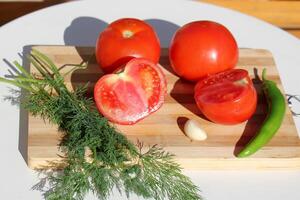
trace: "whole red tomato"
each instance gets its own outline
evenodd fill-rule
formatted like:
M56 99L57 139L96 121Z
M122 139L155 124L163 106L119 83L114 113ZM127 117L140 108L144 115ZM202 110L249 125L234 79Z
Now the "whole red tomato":
M94 88L94 98L99 111L112 122L120 124L133 124L159 109L163 104L166 92L166 79L160 67L148 60L140 58L134 58L128 62L124 68L122 68L115 73L105 75L99 79Z
M233 36L226 27L218 23L210 21L195 21L185 25L176 32L171 42L169 54L171 65L177 74L185 79L192 81L196 81L203 77L232 68L236 65L238 58L238 49L237 44Z
M96 55L97 61L101 67L105 72L111 72L122 65L126 64L130 59L134 58L145 58L155 63L158 63L160 55L160 43L158 38L152 27L145 22L137 19L129 18L124 18L113 22L102 32L100 34L96 44Z
M236 124L244 121L248 119L252 116L256 109L257 101L257 96L256 91L250 78L246 70L238 69L232 69L226 71L215 74L201 80L196 84L194 97L198 107L205 116L212 121L217 123L224 124Z

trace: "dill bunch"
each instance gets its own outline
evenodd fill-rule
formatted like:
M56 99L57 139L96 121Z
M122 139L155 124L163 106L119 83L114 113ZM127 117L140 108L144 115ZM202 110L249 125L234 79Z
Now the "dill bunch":
M60 144L60 148L66 155L64 159L65 164L63 169L59 171L53 170L41 184L36 186L37 188L46 187L45 181L49 183L50 187L43 191L46 199L51 200L79 200L84 199L85 195L91 190L100 200L108 199L111 194L113 188L117 187L120 193L125 192L128 198L132 192L144 198L150 198L158 200L168 199L177 200L197 200L201 199L198 187L193 184L189 178L182 174L180 166L174 162L173 155L156 146L151 146L146 153L142 153L142 142L135 145L129 141L126 137L117 131L98 111L95 107L93 101L85 96L87 86L83 86L78 88L73 91L69 91L64 82L64 77L52 61L45 55L33 49L31 55L28 59L40 74L30 74L19 64L15 61L14 63L19 72L11 79L0 78L0 81L11 84L24 89L28 91L25 102L21 103L32 115L41 117L48 122L58 125L59 129L63 134L63 138ZM86 159L86 152L88 148L90 152L90 159ZM78 68L83 66L75 66L74 69Z

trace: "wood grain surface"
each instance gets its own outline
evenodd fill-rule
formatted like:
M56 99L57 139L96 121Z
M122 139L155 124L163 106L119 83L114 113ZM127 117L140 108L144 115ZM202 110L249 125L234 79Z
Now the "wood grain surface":
M35 11L41 9L54 5L62 3L72 1L70 0L28 0L30 1L24 0L12 0L14 1L6 0L2 1L0 0L0 26L13 20L17 18Z
M290 110L287 109L283 123L277 134L267 146L262 149L250 158L239 159L234 156L249 140L256 132L262 123L266 115L266 101L262 94L260 81L255 75L256 71L260 76L263 68L267 68L268 78L277 82L282 91L280 78L273 59L272 55L269 51L260 49L240 49L240 53L238 65L239 68L247 69L251 75L259 96L259 101L256 112L252 118L246 122L236 125L221 125L215 124L205 119L198 110L193 99L193 84L181 80L175 75L170 67L167 55L167 49L163 49L160 63L166 75L168 83L168 94L165 102L161 109L133 126L114 125L133 142L142 141L146 147L150 145L157 144L176 155L176 159L185 169L226 169L230 170L257 169L300 169L300 143L292 117ZM62 73L67 72L70 65L90 61L87 69L78 70L66 77L66 83L70 89L84 83L90 81L90 85L88 95L92 94L93 86L102 73L96 63L94 55L94 47L48 46L37 46L32 48L34 48L49 56L55 63L59 67L63 66ZM61 159L57 156L63 154L58 151L58 144L62 134L57 131L57 127L53 125L45 124L43 120L29 116L28 133L28 164L30 168L39 168L47 166L47 162ZM186 137L182 130L183 126L187 119L193 119L199 122L208 135L208 139L204 141L198 142L192 141ZM32 68L30 72L37 73Z
M242 1L234 0L202 0L200 1L205 2L228 8L239 11L243 13L251 15L273 24L282 28L300 28L300 0L276 0L278 1L270 0L246 0Z
M282 29L299 38L300 38L300 0L242 0L244 1L236 0L199 0L199 1L211 4L238 11L242 13L250 15L270 23Z

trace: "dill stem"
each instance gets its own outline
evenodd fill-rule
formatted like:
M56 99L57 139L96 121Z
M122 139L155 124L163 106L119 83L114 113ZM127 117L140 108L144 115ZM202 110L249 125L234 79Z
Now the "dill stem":
M16 67L17 67L19 71L23 73L24 76L28 78L32 78L32 75L27 72L24 68L24 67L20 65L17 61L15 61L13 62Z
M32 88L21 83L17 81L7 79L0 77L0 82L6 83L12 85L16 86L17 87L22 88L31 92L34 92L33 88Z

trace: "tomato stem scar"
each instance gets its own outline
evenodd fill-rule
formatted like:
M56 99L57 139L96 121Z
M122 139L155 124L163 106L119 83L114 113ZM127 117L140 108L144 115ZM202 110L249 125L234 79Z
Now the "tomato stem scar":
M122 32L123 37L125 38L129 38L133 36L133 32L129 30L126 30Z

